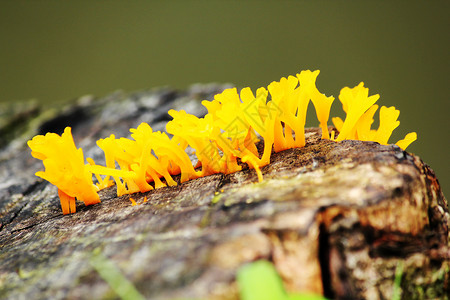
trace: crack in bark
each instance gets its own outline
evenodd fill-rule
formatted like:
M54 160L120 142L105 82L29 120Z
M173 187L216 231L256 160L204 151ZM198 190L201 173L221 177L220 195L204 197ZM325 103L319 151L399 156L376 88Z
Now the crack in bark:
M5 229L7 225L11 224L19 215L22 211L29 203L27 201L25 204L21 205L19 209L13 212L11 217L6 223L2 223L2 226L0 228L0 233Z
M24 227L12 230L9 234L12 235L12 234L20 232L35 227L39 225L41 225L47 222L55 219L59 219L63 217L63 215L55 215L48 218L32 224L28 225Z
M318 251L318 257L320 266L322 283L323 285L323 297L330 299L334 299L335 295L332 287L330 265L330 248L329 233L325 225L322 222L319 226Z

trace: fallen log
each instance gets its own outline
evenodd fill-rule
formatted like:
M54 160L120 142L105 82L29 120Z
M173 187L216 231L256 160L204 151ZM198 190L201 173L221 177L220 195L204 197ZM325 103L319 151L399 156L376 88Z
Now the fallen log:
M198 100L208 98L223 87L217 86L197 86L183 93L166 89L137 93L129 96L119 93L100 99L85 97L50 114L37 113L36 106L28 114L21 110L23 122L14 137L10 137L0 151L0 299L82 299L113 298L118 297L102 275L102 268L111 262L139 293L149 299L195 298L200 299L238 299L239 288L236 282L236 273L243 265L262 259L272 261L288 292L309 292L337 299L391 299L397 288L404 299L449 299L449 216L448 205L433 171L420 158L393 145L383 146L373 142L320 140L320 130L315 128L306 129L306 147L273 153L270 164L262 168L264 180L259 184L255 171L247 168L232 174L218 174L191 180L179 185L121 197L117 197L113 186L100 192L101 203L87 207L79 204L75 214L62 215L55 187L32 175L42 167L30 157L24 142L36 133L59 132L66 126L72 126L75 140L91 157L98 158L101 154L94 148L96 139L110 135L127 136L127 130L143 121L149 122L157 130L162 129L168 118L166 113L170 107L183 107L202 114ZM132 205L131 196L138 205ZM396 287L395 278L401 278Z

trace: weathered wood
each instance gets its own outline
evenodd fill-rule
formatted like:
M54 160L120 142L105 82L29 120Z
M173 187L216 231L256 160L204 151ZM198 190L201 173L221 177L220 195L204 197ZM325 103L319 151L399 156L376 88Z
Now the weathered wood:
M119 136L128 136L127 130L146 120L157 130L164 129L168 107L183 108L202 114L198 100L211 97L221 86L197 86L181 94L167 89L143 92L128 96L117 93L102 99L83 98L50 114L30 115L19 133L0 149L0 298L17 299L35 298L80 299L115 298L115 294L97 272L92 263L97 251L117 265L121 271L145 297L153 299L192 298L215 299L237 299L236 270L245 263L265 258L273 262L289 291L309 291L340 299L390 299L393 292L395 273L399 266L403 267L401 286L403 299L449 299L449 219L448 206L433 171L417 157L394 146L382 146L376 143L355 141L334 142L320 139L319 129L307 129L307 146L272 154L272 164L262 168L264 181L258 184L255 172L247 169L230 175L217 174L141 194L131 195L140 205L132 206L128 195L116 198L114 187L100 192L102 203L87 207L79 203L76 214L63 216L60 209L56 188L32 175L42 167L29 153L23 142L34 134L48 131L61 132L65 126L72 126L75 140L85 151L86 155L100 161L101 151L95 147L95 140L113 133Z

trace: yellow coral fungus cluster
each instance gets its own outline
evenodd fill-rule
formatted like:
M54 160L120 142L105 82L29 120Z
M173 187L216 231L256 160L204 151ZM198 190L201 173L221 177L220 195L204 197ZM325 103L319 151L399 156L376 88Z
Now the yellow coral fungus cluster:
M388 107L382 106L379 115L379 127L377 130L371 129L371 125L374 121L373 117L378 108L375 104L379 98L379 94L369 96L369 89L364 87L364 83L362 82L357 86L351 89L346 87L341 90L339 97L346 115L345 121L337 117L332 119L334 125L339 132L336 141L341 141L347 139L351 139L365 141L374 141L386 146L390 137L394 129L398 127L400 123L398 119L400 112L393 107ZM417 134L413 132L406 135L404 139L396 143L400 148L405 149L411 143L417 139Z
M116 184L118 196L178 184L171 176L181 174L181 182L217 173L229 174L243 169L239 161L256 171L259 181L263 180L260 168L270 163L272 151L278 152L287 149L305 146L305 123L309 100L313 103L322 133L322 139L330 139L327 123L334 97L328 97L317 90L316 81L319 71L312 72L308 70L281 80L258 89L255 94L247 87L238 92L236 88L228 89L215 96L213 101L202 101L208 112L202 119L182 111L169 110L169 114L174 118L166 125L166 130L172 137L162 132L154 132L148 124L142 123L135 129L130 129L132 139L122 138L117 139L114 135L97 141L97 145L104 151L106 166L98 165L91 159L87 158L88 164L84 163L82 149L76 149L69 127L61 136L53 133L35 137L28 143L34 157L43 160L45 171L35 174L58 186L63 214L75 212L75 197L88 205L100 202L97 190ZM367 88L361 83L353 88L344 87L341 91L339 97L346 115L345 121L339 118L332 119L335 126L340 133L336 138L332 134L331 139L337 142L347 139L371 141L387 144L392 132L400 124L397 120L400 112L393 107L382 107L380 111L380 124L377 130L371 129L379 95L370 96ZM403 149L416 139L417 135L413 131L396 144ZM185 150L188 146L194 150L199 163L194 167ZM256 145L262 137L264 145L263 152L259 153ZM93 185L93 174L97 179L97 184Z
M87 165L84 164L84 158L82 149L77 149L74 143L70 127L67 127L61 136L53 133L48 133L44 136L40 135L36 136L28 142L28 146L32 149L32 156L43 161L45 168L44 172L40 171L35 174L57 186L63 213L66 214L75 212L75 197L87 205L95 204L101 202L97 193L99 189L92 183L92 174Z

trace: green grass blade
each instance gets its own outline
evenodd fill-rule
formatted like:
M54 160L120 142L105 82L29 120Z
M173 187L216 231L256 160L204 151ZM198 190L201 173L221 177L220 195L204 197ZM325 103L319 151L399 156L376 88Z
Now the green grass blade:
M110 286L117 294L121 299L126 300L144 300L145 298L135 287L130 281L125 278L125 277L113 262L106 257L99 251L94 251L94 255L91 257L90 262L91 264L99 274Z
M238 269L237 278L240 290L240 300L288 300L288 297L284 289L281 278L279 276L274 266L270 262L263 260L262 260L246 265Z

